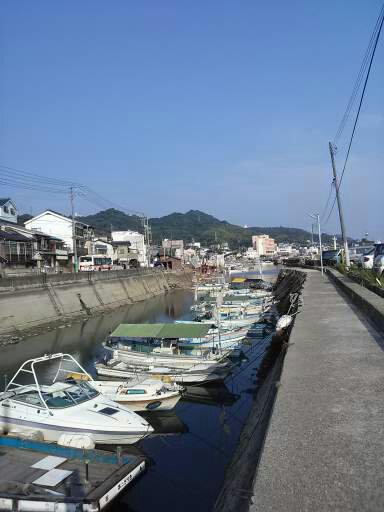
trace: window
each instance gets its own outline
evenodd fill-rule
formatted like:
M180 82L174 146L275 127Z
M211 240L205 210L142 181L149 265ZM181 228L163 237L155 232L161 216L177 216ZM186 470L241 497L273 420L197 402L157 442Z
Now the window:
M50 408L62 408L74 406L87 401L99 395L98 391L93 388L86 382L82 382L71 386L64 390L59 391L55 391L51 393L44 393L43 396L47 406Z
M111 265L112 263L112 262L111 258L101 257L94 257L94 264L97 265Z
M31 405L42 408L43 406L37 391L33 391L31 392L23 393L13 398L13 400L20 402L27 403L25 404Z
M16 213L14 209L12 208L10 208L10 211L11 215L15 215Z
M5 205L4 204L3 209L4 213L9 213L9 210L7 206Z

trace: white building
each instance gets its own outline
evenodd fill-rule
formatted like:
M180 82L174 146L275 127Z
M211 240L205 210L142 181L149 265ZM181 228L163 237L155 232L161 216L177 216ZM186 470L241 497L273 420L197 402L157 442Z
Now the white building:
M225 266L225 255L223 254L216 254L216 266L219 270L221 268L222 270Z
M277 252L279 256L284 257L288 257L294 254L295 254L296 250L292 247L292 245L285 243L280 243L277 248Z
M246 252L245 255L246 258L249 259L257 259L259 258L259 254L253 247L249 247Z
M73 223L72 219L56 212L51 210L45 210L45 211L29 220L25 222L25 227L30 230L43 232L54 236L64 241L70 253L73 253L73 236L72 229ZM75 221L75 228L76 244L78 251L78 255L87 253L84 247L87 240L91 239L93 235L93 228L90 226L76 220Z
M148 266L147 249L145 244L144 235L134 231L128 230L126 231L112 231L112 242L130 242L130 247L138 253L138 260L141 266Z
M113 244L105 240L99 239L89 240L85 245L88 251L88 254L93 255L104 255L109 257L114 258L114 249Z
M5 221L15 223L17 223L17 209L15 205L11 199L9 198L0 198L0 221Z
M164 251L164 255L173 256L177 257L178 258L183 258L184 252L184 241L180 240L164 239L162 242L162 247Z

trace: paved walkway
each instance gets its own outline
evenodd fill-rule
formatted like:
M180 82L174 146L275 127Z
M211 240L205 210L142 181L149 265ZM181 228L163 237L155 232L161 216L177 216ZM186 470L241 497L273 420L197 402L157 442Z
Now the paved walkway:
M309 271L303 293L304 304L293 329L274 409L254 489L254 503L251 507L252 512L280 511L288 512L311 511L384 511L384 363L383 340L343 297L329 280L316 271Z

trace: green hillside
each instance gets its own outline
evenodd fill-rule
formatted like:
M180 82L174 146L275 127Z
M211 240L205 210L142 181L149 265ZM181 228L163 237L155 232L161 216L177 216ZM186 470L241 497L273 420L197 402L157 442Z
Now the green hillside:
M204 244L210 244L216 242L228 242L231 247L246 246L250 245L252 235L259 234L268 234L278 242L289 242L304 243L311 238L311 234L303 229L284 227L252 227L244 228L218 219L199 210L191 210L185 213L174 213L162 217L149 219L154 243L160 243L163 238L182 239L187 242L198 241ZM139 217L132 215L128 215L116 209L108 209L93 215L78 217L81 221L94 226L97 234L102 235L109 234L111 230L123 230L130 229L142 232L142 223ZM332 238L328 235L324 235L324 241L328 243Z

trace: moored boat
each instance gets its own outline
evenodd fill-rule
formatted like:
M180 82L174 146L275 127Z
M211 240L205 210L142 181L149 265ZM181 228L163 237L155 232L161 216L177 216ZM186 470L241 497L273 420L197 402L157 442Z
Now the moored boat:
M90 381L91 386L108 398L119 404L128 408L133 411L170 410L174 408L181 398L183 388L175 383L173 384L167 384L155 379L150 379L145 376L127 379L123 381Z
M232 367L228 364L217 364L207 367L204 365L195 365L194 367L186 369L149 365L145 366L131 365L125 362L115 359L111 359L104 363L98 363L95 365L96 371L99 376L122 379L133 378L139 374L167 383L176 383L182 385L199 383L203 384L222 381L227 377Z
M183 322L171 324L121 324L112 332L104 347L112 353L113 358L132 365L145 365L150 366L178 368L183 371L198 365L206 370L220 362L224 362L230 354L230 349L223 350L210 346L201 346L197 353L191 354L182 346L182 340L193 339L200 343L206 341L206 336L210 328L207 324L196 322Z
M62 353L28 360L21 366L0 396L0 426L2 431L16 435L35 435L44 441L73 446L91 448L98 444L133 444L149 434L154 430L145 420L132 411L120 406L102 395L85 380L77 381L70 379L66 381L68 370L64 369L62 364L64 355ZM47 384L41 384L39 371L43 372ZM47 375L47 363L51 374ZM27 375L30 382L25 383Z

